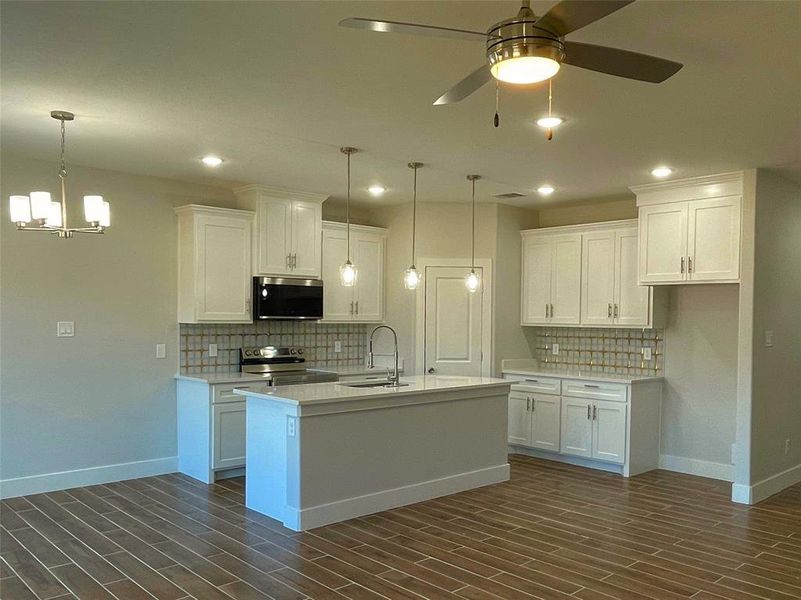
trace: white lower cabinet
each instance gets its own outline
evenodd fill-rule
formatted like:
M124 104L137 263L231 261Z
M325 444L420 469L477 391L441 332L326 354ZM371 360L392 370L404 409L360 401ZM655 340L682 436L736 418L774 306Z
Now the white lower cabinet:
M539 450L549 450L543 457L619 472L626 477L658 468L662 380L639 381L635 378L629 383L611 382L600 378L596 380L557 379L551 373L546 377L538 374L504 373L504 378L515 380L509 398L509 417L508 444L535 452ZM538 386L536 393L530 386Z
M213 469L223 469L241 467L245 466L246 426L246 401L213 405L212 437L213 441Z

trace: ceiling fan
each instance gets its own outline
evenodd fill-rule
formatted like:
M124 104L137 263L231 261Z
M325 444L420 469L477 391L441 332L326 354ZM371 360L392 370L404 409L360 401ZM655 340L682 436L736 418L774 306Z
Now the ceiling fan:
M566 41L565 36L626 6L635 0L562 0L542 16L536 16L530 7L530 0L523 0L522 6L516 16L498 22L484 32L420 24L352 17L340 21L339 26L389 33L402 33L481 41L485 41L487 62L444 93L432 104L439 105L459 102L480 88L494 77L500 81L515 84L529 84L550 79L559 71L562 63L595 71L651 83L661 83L679 71L683 65L673 61L634 52L609 47Z

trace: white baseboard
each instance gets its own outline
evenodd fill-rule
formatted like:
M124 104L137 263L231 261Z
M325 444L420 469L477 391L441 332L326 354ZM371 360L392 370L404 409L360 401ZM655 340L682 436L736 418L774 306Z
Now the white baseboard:
M734 484L732 487L732 501L744 504L755 504L797 483L801 482L801 463L786 470L764 479L751 486L743 484Z
M178 460L177 456L163 458L110 465L24 477L0 480L0 498L11 498L25 495L48 492L76 487L99 484L176 472Z
M734 478L734 466L730 464L720 463L685 457L669 455L660 455L659 465L661 469L720 480L732 482Z
M299 510L287 507L284 525L296 531L306 530L345 520L411 504L471 489L510 480L510 468L508 463L478 470L351 498Z
M623 475L623 465L579 457L561 454L554 452L519 446L509 445L509 453L514 454L519 454L553 461L592 469L605 471Z

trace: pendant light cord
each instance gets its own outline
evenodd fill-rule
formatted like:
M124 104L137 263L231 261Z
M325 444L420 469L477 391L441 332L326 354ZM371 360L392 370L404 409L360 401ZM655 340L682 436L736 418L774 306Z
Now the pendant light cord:
M66 194L65 181L67 174L65 158L65 119L60 119L61 140L60 155L60 164L59 175L61 186L61 215L62 219L61 228L67 228L66 201Z
M346 210L347 232L347 261L350 262L350 206L351 184L351 154L349 151L347 154L347 195Z
M474 270L475 266L475 183L476 179L474 177L471 182L472 184L472 242L471 265L471 270Z
M412 246L411 265L414 266L415 262L415 251L416 229L416 211L417 189L417 166L413 167L414 172L413 195L413 211L412 234Z

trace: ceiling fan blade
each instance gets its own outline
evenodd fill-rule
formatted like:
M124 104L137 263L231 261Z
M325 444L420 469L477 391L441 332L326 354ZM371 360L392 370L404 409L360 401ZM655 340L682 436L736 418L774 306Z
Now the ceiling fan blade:
M436 105L452 104L461 101L487 83L492 77L489 67L485 64L480 67L448 90L432 104Z
M676 73L684 66L680 63L644 54L609 47L573 42L564 42L565 58L563 62L570 65L621 77L654 83L661 83Z
M485 41L487 37L486 32L480 32L420 24L352 17L344 19L339 22L339 26L388 33L398 33L471 40L478 41Z
M635 0L563 0L554 6L536 22L536 26L546 29L558 35L563 36L601 19L633 2Z

